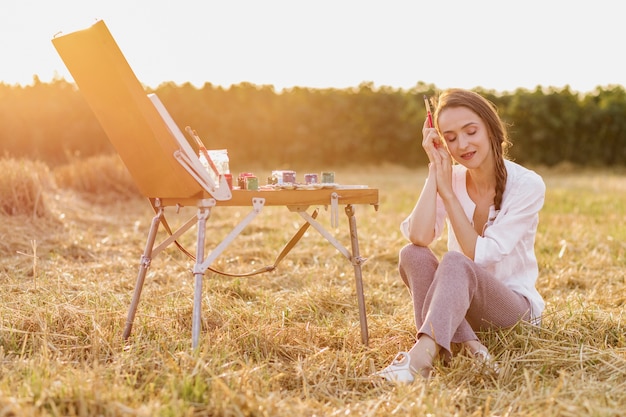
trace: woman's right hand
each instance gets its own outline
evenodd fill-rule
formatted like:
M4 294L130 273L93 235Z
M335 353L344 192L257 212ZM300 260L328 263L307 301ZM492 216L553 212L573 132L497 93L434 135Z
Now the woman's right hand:
M423 128L423 140L422 145L428 156L429 160L429 177L433 177L435 181L438 194L443 198L452 194L452 188L451 184L452 180L452 160L448 150L442 141L436 129L428 127L428 120L425 120Z
M428 157L431 164L439 161L441 157L438 150L442 145L441 140L435 128L428 125L428 118L424 122L422 133L423 133L423 137L422 146L426 153Z

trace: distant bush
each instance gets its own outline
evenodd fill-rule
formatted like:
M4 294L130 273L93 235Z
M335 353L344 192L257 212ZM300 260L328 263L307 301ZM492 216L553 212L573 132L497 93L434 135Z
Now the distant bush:
M58 187L71 189L92 198L102 197L106 198L127 199L141 195L126 167L117 154L105 154L81 159L75 159L68 164L57 167L53 171Z
M191 126L211 149L228 149L232 166L263 165L270 167L317 166L390 163L422 168L429 162L420 145L425 111L423 96L436 97L439 90L436 86L419 81L411 90L376 86L367 82L349 89L315 89L298 87L278 92L272 87L243 83L226 88L206 84L200 88L187 84L164 83L154 90L145 91L157 93L179 126ZM587 167L626 166L626 91L622 85L610 85L585 93L573 91L569 87L559 88L538 86L532 90L523 89L501 93L491 90L475 89L494 103L508 127L513 145L510 156L519 163L552 166L565 162ZM51 168L71 162L75 155L87 157L116 152L76 84L60 79L49 83L38 82L25 87L0 84L0 148L17 157L28 157L45 161Z
M31 214L38 217L46 215L47 211L43 199L43 192L45 188L53 187L54 185L48 166L43 162L26 159L17 159L5 156L0 159L0 214L11 215Z

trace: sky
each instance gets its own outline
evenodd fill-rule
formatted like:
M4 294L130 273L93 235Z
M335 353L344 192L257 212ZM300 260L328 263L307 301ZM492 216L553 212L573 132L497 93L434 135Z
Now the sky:
M87 28L99 20L104 21L142 84L155 88L163 82L187 83L200 87L206 82L226 87L244 82L260 85L272 85L278 90L296 86L316 88L350 88L363 83L409 89L421 81L441 89L453 87L470 88L481 87L502 92L525 88L569 86L573 91L590 92L599 86L626 85L626 57L622 44L626 37L626 24L615 0L540 0L310 0L2 0L0 4L0 83L30 85L35 75L44 83L60 78L73 81L50 41L57 34Z

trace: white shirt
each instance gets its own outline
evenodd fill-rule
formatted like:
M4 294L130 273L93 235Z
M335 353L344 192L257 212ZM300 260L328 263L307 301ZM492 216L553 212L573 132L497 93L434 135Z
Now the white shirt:
M545 184L538 174L511 161L505 160L507 179L500 210L496 212L494 206L490 207L489 218L482 235L477 238L474 259L475 263L487 270L512 290L526 297L531 303L531 319L535 320L540 317L545 307L545 302L535 287L538 274L538 265L534 249L535 238L538 224L539 212L543 205L545 197ZM466 186L466 174L467 170L463 165L458 164L453 166L453 189L469 221L473 223L473 217L475 206L468 193ZM448 250L462 252L453 229L449 223L443 201L437 195L437 211L435 229L435 238L441 237L444 227L444 223L448 220ZM408 240L408 229L409 217L401 223L401 232Z

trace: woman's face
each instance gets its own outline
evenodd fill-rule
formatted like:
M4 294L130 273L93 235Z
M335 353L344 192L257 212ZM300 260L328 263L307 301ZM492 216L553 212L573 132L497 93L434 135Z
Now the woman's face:
M450 107L439 113L438 120L438 126L451 156L455 161L469 169L475 169L480 167L487 161L489 164L492 160L492 152L487 128L484 122L476 113L465 107Z

